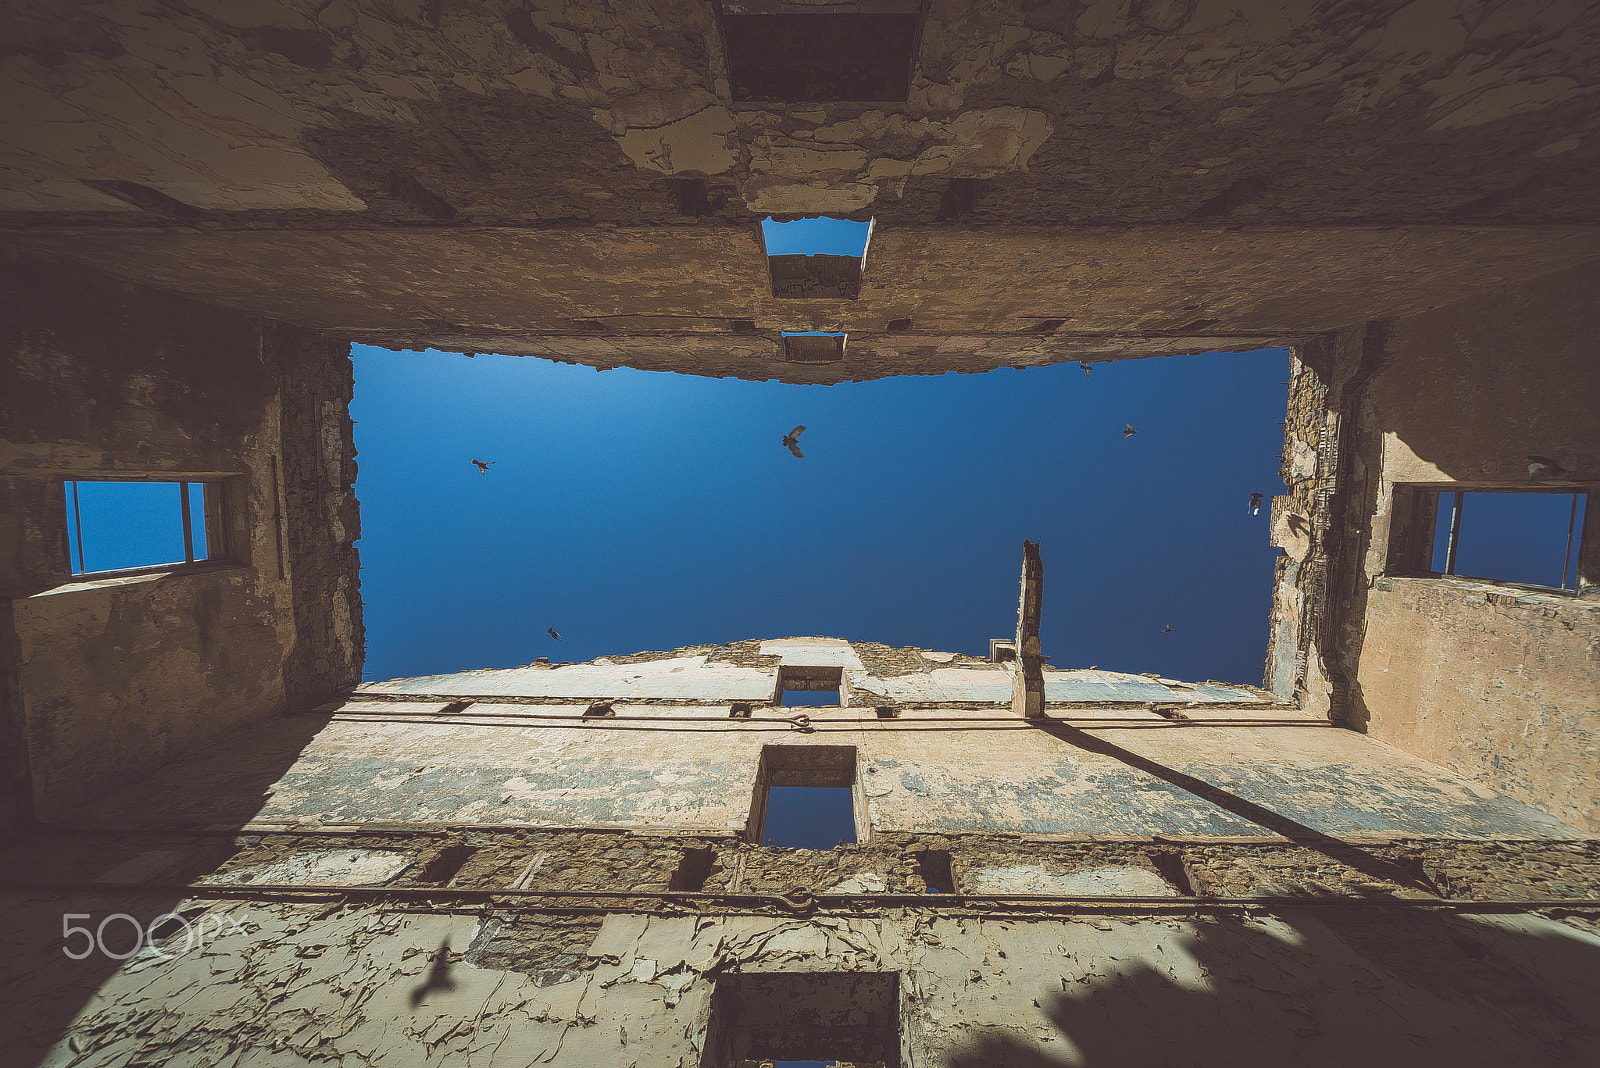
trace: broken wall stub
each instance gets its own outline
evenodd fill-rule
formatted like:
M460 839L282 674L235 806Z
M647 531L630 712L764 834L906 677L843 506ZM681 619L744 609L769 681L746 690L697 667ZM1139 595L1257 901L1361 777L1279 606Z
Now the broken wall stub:
M5 394L0 411L0 476L6 489L0 583L6 597L8 754L27 754L12 770L21 807L42 816L58 812L225 730L283 709L285 701L345 690L359 681L362 643L354 541L357 532L348 412L349 372L343 349L306 332L115 280L80 267L12 256L3 268ZM70 575L66 480L203 480L221 485L220 497L207 501L218 555L202 563L111 577Z

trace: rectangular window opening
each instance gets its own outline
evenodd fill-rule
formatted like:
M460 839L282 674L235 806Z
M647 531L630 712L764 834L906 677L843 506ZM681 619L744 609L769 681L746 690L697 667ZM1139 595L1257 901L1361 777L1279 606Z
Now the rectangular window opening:
M1413 525L1420 527L1413 552L1413 568L1427 573L1575 591L1588 501L1588 492L1524 490L1436 491L1419 489L1411 511ZM1406 554L1403 545L1394 550L1402 557Z
M946 850L922 850L915 854L919 875L925 886L925 893L934 894L952 894L957 891L952 869L950 853Z
M478 850L474 847L460 842L445 846L433 855L423 866L417 877L418 882L453 886L461 870Z
M813 298L857 299L860 292L874 223L822 216L781 221L769 216L762 223L763 240L767 256L773 296L783 298Z
M826 850L858 841L856 750L855 746L816 745L764 745L749 825L750 839L758 844L797 849Z
M785 707L838 707L842 705L843 669L836 666L807 666L785 665L779 668L778 689L778 702Z
M773 0L727 0L721 6L720 21L734 102L821 102L826 101L905 102L908 98L921 27L921 0L874 0L872 12L823 12L813 3Z
M901 1066L898 1018L900 998L897 972L831 972L742 973L722 976L716 983L702 1064L712 1068L742 1068L764 1064L831 1065L871 1065L893 1068Z
M130 480L64 480L70 574L87 575L198 562L209 559L207 515L219 515L220 485L215 483Z

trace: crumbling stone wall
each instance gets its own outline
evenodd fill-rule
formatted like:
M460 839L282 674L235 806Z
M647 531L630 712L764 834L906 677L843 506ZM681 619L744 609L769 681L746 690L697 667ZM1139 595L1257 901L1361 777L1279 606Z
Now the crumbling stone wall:
M6 30L7 165L0 172L0 226L23 233L34 247L273 318L378 344L532 355L591 364L818 382L1289 344L1363 320L1398 317L1593 257L1600 116L1582 78L1600 57L1600 16L1583 5L1487 5L1476 0L1279 5L1118 0L926 4L905 91L896 100L737 99L733 72L793 58L729 53L711 0L558 0L356 7L305 0L200 7L131 1L113 5L20 3ZM767 215L841 214L878 220L859 300L775 299L757 220ZM842 360L827 365L787 362L779 334L799 328L849 331ZM478 266L469 286L441 262Z
M354 562L347 366L316 336L65 264L25 257L10 247L0 273L0 378L0 478L4 503L0 532L0 586L6 619L6 747L13 818L54 815L219 733L283 708L287 695L348 687L359 675L361 631ZM63 479L82 479L221 480L227 502L214 514L227 550L202 564L115 578L72 580Z
M1383 884L1301 843L1030 841L989 836L914 836L832 851L770 850L734 841L713 842L725 872L741 868L757 885L678 894L662 886L663 852L708 845L706 838L468 831L451 833L288 834L235 838L177 833L84 833L33 841L7 855L9 878L29 880L31 888L0 886L1 1023L24 1055L159 1056L217 1063L236 1051L298 1057L416 1060L493 1052L521 1064L730 1067L707 1054L719 1020L718 991L745 976L784 990L786 977L807 986L817 1031L845 1010L888 1035L899 1063L978 1067L1036 1063L1095 1064L1112 1051L1160 1063L1164 1051L1255 1068L1313 1056L1383 1064L1416 1052L1416 1035L1428 1035L1427 1052L1464 1065L1585 1064L1600 1047L1595 951L1600 858L1594 842L1403 841L1363 845L1364 854L1449 886ZM338 873L252 887L252 866L338 851L348 864L382 850L416 858L390 886L328 892ZM166 912L156 945L122 961L62 954L61 912L97 922L115 910L146 927ZM929 848L949 850L963 885L957 894L928 894L914 858ZM425 878L440 852L463 844L494 860L469 877ZM900 995L877 1020L849 992L887 975ZM968 888L993 873L1039 881L984 896ZM130 936L123 920L106 938L119 950ZM886 886L863 885L865 871L885 873ZM216 866L211 886L183 887Z
M359 506L353 492L357 471L352 423L348 412L355 382L347 344L275 323L269 325L267 350L274 355L281 393L283 513L289 557L293 562L295 643L284 666L285 698L290 707L307 707L355 688L361 681L364 644L358 551L353 544L360 534Z
M1592 399L1600 394L1600 270L1591 265L1509 288L1493 300L1464 301L1387 325L1380 335L1349 458L1352 491L1345 522L1354 528L1341 561L1350 582L1335 594L1347 719L1351 725L1590 830L1600 830L1600 587L1600 510L1591 503L1577 562L1582 595L1547 595L1505 584L1400 577L1391 544L1399 529L1396 484L1442 484L1468 489L1529 487L1528 455L1551 456L1567 471L1554 485L1579 490L1600 488L1600 428Z

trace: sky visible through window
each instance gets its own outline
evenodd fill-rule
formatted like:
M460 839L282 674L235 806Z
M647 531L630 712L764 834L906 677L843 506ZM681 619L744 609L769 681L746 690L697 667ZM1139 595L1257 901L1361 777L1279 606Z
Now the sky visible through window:
M1276 494L1288 363L1286 350L1097 363L1088 377L1074 364L812 386L577 366L526 358L387 351L357 346L355 399L369 679L522 665L544 655L557 662L750 638L820 635L987 656L989 638L1014 635L1022 539L1041 540L1046 576L1042 641L1054 665L1260 683L1276 550L1268 546L1268 510L1247 517L1249 493ZM804 423L802 460L783 447L782 436Z
M69 481L65 482L70 565L73 573L110 571L186 562L183 528L182 493L179 482L119 481ZM204 484L191 483L189 501L194 559L205 559Z
M769 216L762 224L767 255L814 255L823 254L861 257L865 252L870 231L870 223L823 217L777 223Z
M775 786L769 789L766 818L763 830L763 844L802 849L829 850L842 843L856 842L852 791L849 787Z
M1586 496L1570 492L1464 492L1454 573L1459 576L1555 587L1575 583L1574 572L1585 514ZM1447 492L1439 496L1432 567L1435 572L1445 572L1454 494ZM1568 531L1573 537L1569 555Z

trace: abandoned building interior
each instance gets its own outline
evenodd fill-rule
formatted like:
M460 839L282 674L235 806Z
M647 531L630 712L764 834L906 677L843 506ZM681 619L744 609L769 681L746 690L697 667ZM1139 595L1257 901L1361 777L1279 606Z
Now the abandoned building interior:
M7 1064L751 1066L804 1060L910 1068L1600 1063L1600 533L1600 278L1600 7L1575 0L485 0L4 0L0 15L0 1027ZM1018 611L987 650L945 651L785 636L365 684L349 348L355 342L810 384L1285 346L1292 354L1279 495L1267 502L1277 562L1258 685L1090 670L1039 644L1051 573L1022 536ZM153 567L91 567L73 504L81 484L181 483L185 562ZM1456 564L1477 498L1551 493L1572 502L1565 572L1541 585ZM855 837L830 849L767 845L764 829L789 788L839 791ZM821 216L872 224L863 256L767 253L760 222Z

